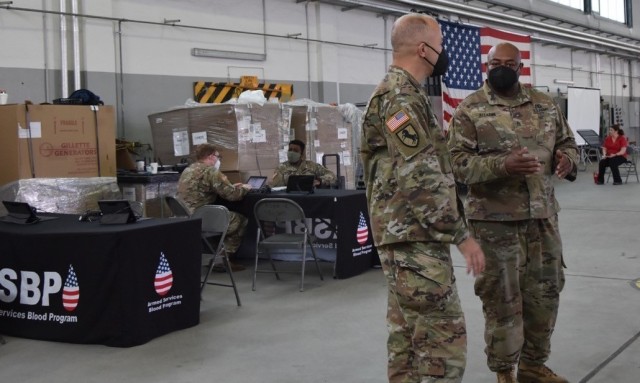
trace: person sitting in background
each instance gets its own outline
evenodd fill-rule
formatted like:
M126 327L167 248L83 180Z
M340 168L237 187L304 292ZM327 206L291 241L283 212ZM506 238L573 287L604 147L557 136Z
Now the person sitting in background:
M295 139L289 142L289 149L287 154L288 160L280 164L276 169L270 183L272 187L286 186L290 175L314 175L315 179L314 186L330 187L335 184L337 180L335 174L323 166L314 162L305 159L305 143L300 140Z
M627 150L628 142L622 129L617 123L609 128L609 133L605 140L602 148L603 152L602 158L599 162L599 170L596 184L600 185L604 184L604 177L607 166L611 168L611 172L613 176L613 185L620 185L622 182L618 166L624 163L627 159Z
M251 185L239 183L233 185L220 170L221 158L214 145L208 144L201 144L195 148L196 161L184 170L179 180L177 189L177 197L184 201L191 213L203 205L215 203L218 196L230 201L239 201L251 190ZM240 245L248 222L247 218L238 213L230 211L230 223L224 241L225 249L229 258L236 252ZM243 270L244 266L229 262L232 270L237 271Z

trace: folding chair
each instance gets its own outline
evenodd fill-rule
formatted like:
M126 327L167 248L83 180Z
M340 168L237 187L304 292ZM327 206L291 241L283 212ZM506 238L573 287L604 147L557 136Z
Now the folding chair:
M256 252L252 286L252 290L256 291L256 279L257 273L275 273L276 279L281 280L271 252L275 250L290 249L302 249L301 265L300 292L304 291L305 268L307 257L307 246L311 249L312 257L321 280L323 279L313 244L315 239L310 233L304 212L300 206L292 200L284 198L265 198L257 202L254 207L254 215L257 223ZM290 224L294 221L302 223L302 233L277 233L275 229L278 224ZM267 253L271 266L271 270L258 269L258 260L263 252ZM280 271L280 273L298 273L295 271Z
M171 212L174 217L190 217L190 211L184 202L176 197L170 196L166 196L165 201Z
M627 183L630 175L635 175L638 183L640 180L637 170L637 158L638 148L633 145L628 145L626 149L628 156L625 162L618 166L620 173L622 179L623 174L625 177L625 183ZM607 168L606 171L608 175L607 178L607 183L611 176L610 168ZM625 174L622 173L625 172Z
M576 132L583 138L586 144L580 147L580 163L584 164L584 168L586 171L587 163L592 163L591 157L595 156L598 163L601 159L601 151L602 143L598 133L593 130L577 130Z
M201 238L203 243L213 256L206 267L207 271L201 283L201 293L207 284L233 288L238 306L241 306L241 302L231 267L224 246L224 241L230 221L228 208L220 205L205 205L195 210L190 218L200 218L202 222ZM221 260L224 267L232 283L228 284L208 281L209 276L218 260Z

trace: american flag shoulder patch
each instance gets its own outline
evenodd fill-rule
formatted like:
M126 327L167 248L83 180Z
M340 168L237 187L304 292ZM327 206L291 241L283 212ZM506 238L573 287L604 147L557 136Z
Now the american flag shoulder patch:
M385 124L386 124L387 128L393 133L394 132L400 127L404 124L411 120L410 119L409 115L405 112L401 110L397 112L387 120Z

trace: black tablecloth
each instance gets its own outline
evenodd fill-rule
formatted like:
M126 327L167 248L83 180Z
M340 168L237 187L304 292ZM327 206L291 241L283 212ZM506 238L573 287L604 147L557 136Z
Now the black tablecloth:
M78 215L61 215L57 219L30 225L0 224L0 332L9 335L29 338L77 343L100 343L113 346L131 346L144 343L157 336L199 324L201 254L200 239L200 220L154 219L123 225L102 225L97 222L78 222Z
M304 194L277 192L268 194L254 193L247 194L242 201L231 202L223 200L215 201L226 206L231 210L238 212L246 216L249 222L242 245L239 251L240 255L246 257L255 257L256 224L253 212L253 208L257 201L264 198L288 198L298 203L304 211L307 218L321 218L313 224L314 235L318 238L320 246L325 240L333 241L336 245L336 261L334 271L334 278L346 278L359 274L373 266L378 259L371 235L365 192L361 190L348 190L320 189L311 194Z

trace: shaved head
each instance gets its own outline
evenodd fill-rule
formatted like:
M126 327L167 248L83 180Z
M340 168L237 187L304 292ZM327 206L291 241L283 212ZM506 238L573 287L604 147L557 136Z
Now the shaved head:
M492 47L488 53L487 58L487 62L489 62L495 58L502 60L506 60L510 59L515 61L519 64L521 61L521 55L519 49L515 45L506 42L502 42Z
M412 13L403 16L396 20L391 31L391 44L394 54L406 54L409 50L414 49L419 44L427 39L429 43L432 43L437 31L439 31L439 26L436 20L428 15Z

